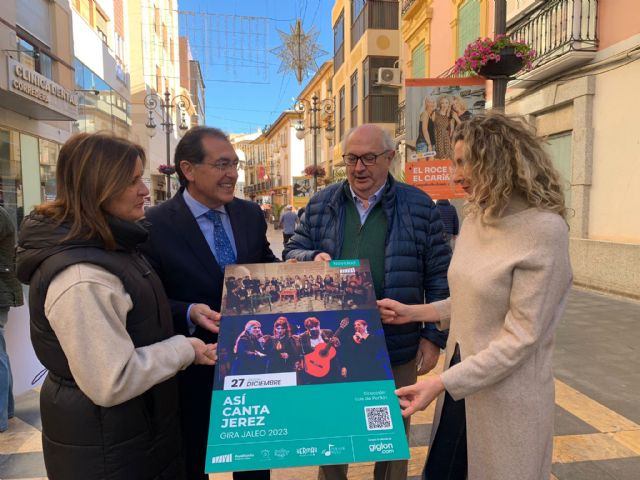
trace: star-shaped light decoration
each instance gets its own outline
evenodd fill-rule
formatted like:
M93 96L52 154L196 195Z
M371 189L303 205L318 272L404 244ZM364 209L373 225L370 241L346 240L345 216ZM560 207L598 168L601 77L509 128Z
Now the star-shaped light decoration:
M309 71L314 71L318 69L316 58L326 54L327 52L321 49L317 42L319 32L313 27L306 34L302 29L301 20L297 19L295 26L292 26L290 35L278 29L282 42L282 46L276 48L271 51L281 59L281 65L278 73L293 71L299 84L301 84L303 79L307 76Z

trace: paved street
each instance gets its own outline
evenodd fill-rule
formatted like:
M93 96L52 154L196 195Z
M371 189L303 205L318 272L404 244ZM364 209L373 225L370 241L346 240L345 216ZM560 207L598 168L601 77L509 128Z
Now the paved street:
M640 363L640 331L636 328L640 317L640 303L610 298L597 294L574 289L571 294L567 310L558 330L555 361L556 391L556 431L552 478L560 480L636 480L640 469L640 374L637 367ZM0 479L31 479L46 478L41 454L40 425L38 410L38 392L33 390L18 398L16 417L11 420L8 433L0 434ZM427 445L433 412L431 408L414 417L411 438L410 478L418 480L427 451ZM273 471L273 480L299 480L316 478L317 467ZM358 464L350 470L349 479L371 479L372 464ZM275 254L280 254L282 247L282 232L270 230L269 235ZM232 479L230 474L211 476L215 480Z

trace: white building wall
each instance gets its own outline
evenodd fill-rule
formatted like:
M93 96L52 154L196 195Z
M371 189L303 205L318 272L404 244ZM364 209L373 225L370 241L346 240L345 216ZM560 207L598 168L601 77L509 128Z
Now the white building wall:
M591 192L589 226L589 239L640 244L640 138L640 131L638 127L640 108L638 89L640 85L640 62L635 61L623 67L597 75L593 118L594 134L593 157L593 182Z
M292 178L294 176L301 176L305 166L305 143L304 139L301 140L296 137L296 130L292 126L289 130L289 147L290 151L289 154L290 166L288 180L289 185L293 185Z
M129 102L131 98L130 90L128 86L116 77L116 65L115 54L104 43L97 33L74 9L72 13L73 36L74 42L74 56L104 80L108 84ZM101 3L106 3L105 0Z

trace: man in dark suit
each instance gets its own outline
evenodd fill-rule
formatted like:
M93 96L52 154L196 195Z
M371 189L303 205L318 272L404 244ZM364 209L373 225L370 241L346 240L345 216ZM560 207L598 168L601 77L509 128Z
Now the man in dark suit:
M278 261L271 251L266 236L267 225L260 207L255 203L235 198L234 190L238 175L238 157L223 131L214 128L196 127L189 130L177 145L174 158L176 170L182 187L175 197L148 211L146 217L149 223L150 238L144 249L162 280L171 304L176 333L202 338L206 343L216 342L223 285L224 266L233 263L261 263ZM188 480L203 480L211 399L214 375L214 367L192 366L180 374L182 429ZM269 479L269 471L234 473L234 479Z

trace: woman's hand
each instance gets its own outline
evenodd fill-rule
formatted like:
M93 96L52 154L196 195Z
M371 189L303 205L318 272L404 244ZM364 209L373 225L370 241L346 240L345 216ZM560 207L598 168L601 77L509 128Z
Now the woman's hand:
M383 323L392 324L403 324L415 321L414 317L415 313L413 311L412 305L407 305L391 299L387 298L377 301L377 304L381 317Z
M422 381L415 384L397 389L395 392L399 399L403 417L408 417L419 410L423 410L441 393L445 390L444 384L442 382L439 375L429 377Z
M199 365L214 365L217 361L217 343L213 344L205 344L201 339L194 337L188 337L188 339L191 343L195 353L194 364Z
M430 322L432 323L440 321L440 317L436 309L430 304L408 305L386 298L378 301L377 304L381 317L383 323L398 325L413 322Z

